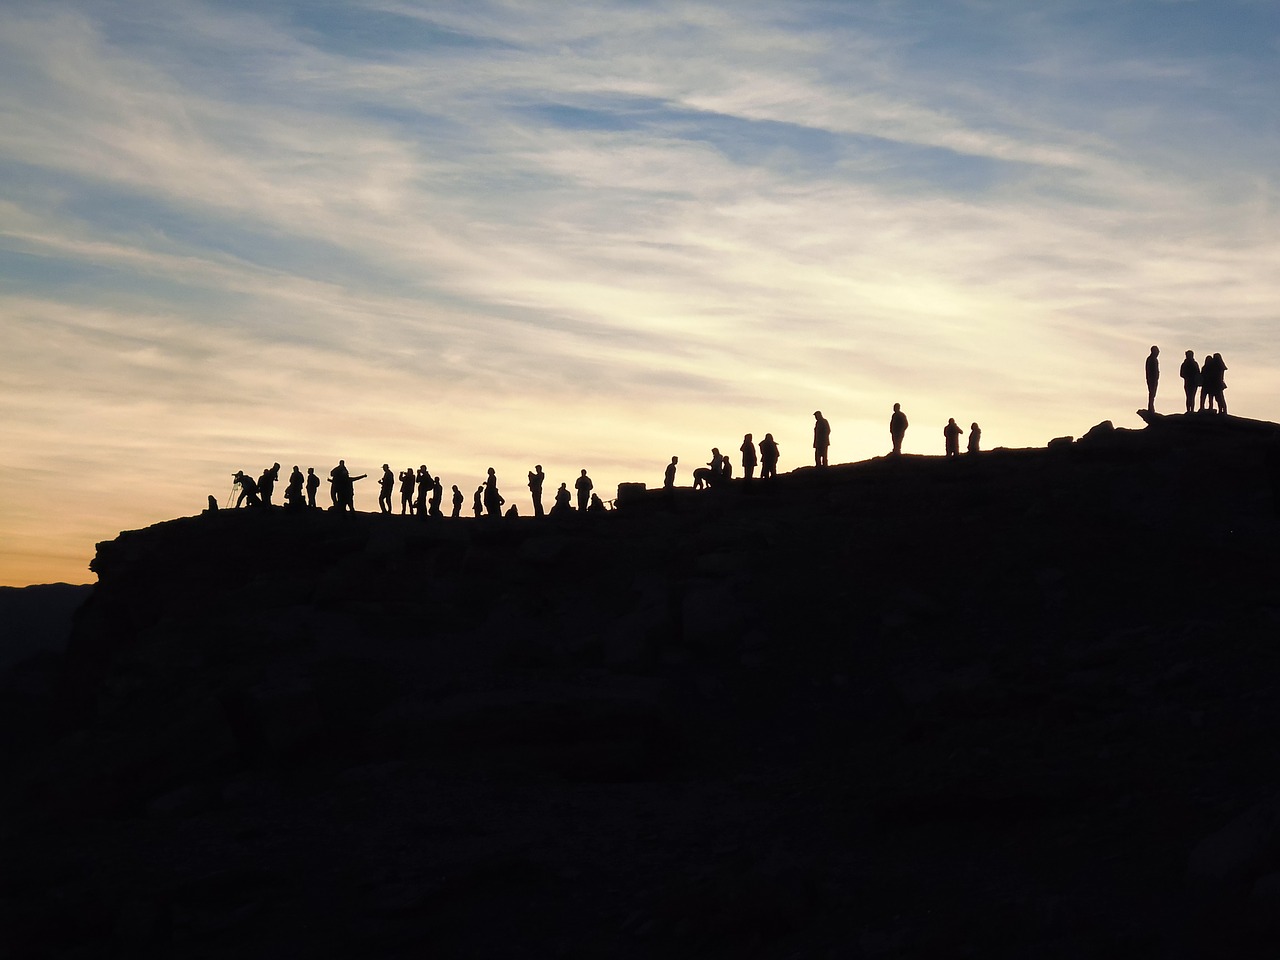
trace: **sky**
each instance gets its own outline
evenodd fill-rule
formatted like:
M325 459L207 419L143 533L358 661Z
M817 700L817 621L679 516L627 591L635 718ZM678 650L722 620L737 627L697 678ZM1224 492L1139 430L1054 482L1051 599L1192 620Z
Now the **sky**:
M47 0L0 3L0 585L90 581L94 543L225 500L234 470L353 467L357 509L376 510L376 475L421 464L470 495L492 465L506 499L528 514L527 470L543 463L551 492L586 468L606 500L620 481L659 483L671 455L681 457L680 483L717 448L736 452L745 432L777 438L783 471L810 463L814 409L832 422L832 463L884 455L893 402L911 418L904 452L941 455L946 419L982 424L984 448L1037 446L1105 420L1135 428L1149 346L1162 346L1161 413L1182 408L1177 369L1185 349L1224 354L1231 413L1280 421L1280 174L1280 4L1226 0L660 2L328 0Z

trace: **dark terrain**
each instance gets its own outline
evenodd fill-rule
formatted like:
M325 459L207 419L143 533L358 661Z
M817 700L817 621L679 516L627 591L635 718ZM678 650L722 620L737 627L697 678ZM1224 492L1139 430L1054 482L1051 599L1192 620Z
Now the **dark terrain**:
M174 520L98 545L96 586L63 657L40 656L5 673L0 926L10 957L672 957L1275 957L1280 932L1280 585L1270 471L1280 426L1232 418L1163 417L1141 432L1096 428L1079 441L949 460L908 456L784 474L771 489L650 492L604 516L484 522L243 510Z

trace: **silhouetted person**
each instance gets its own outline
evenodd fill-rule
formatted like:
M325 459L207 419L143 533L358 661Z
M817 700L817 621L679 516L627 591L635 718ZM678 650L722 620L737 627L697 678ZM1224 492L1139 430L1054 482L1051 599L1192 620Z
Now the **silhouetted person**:
M978 423L972 423L968 439L967 450L968 454L976 454L979 452L981 437L981 430Z
M528 473L528 485L531 495L535 517L545 516L542 504L542 493L545 476L542 465L535 465L535 470Z
M487 472L487 476L483 486L484 493L483 497L485 509L488 516L496 519L501 517L501 508L505 501L498 489L495 468L490 467Z
M345 503L345 490L351 486L350 482L349 473L344 460L340 460L338 465L331 470L329 474L330 489L333 506L343 510Z
M477 488L473 496L473 511L476 518L482 517L483 513L483 499L485 488L483 482Z
M1159 379L1159 346L1152 345L1145 366L1145 373L1148 392L1148 412L1155 413L1155 400Z
M589 504L589 498L593 487L593 483L589 477L585 468L584 468L575 482L575 488L577 492L578 508L579 512L586 512Z
M309 467L307 471L306 486L308 505L311 509L316 509L316 494L320 485L320 478L315 474L314 468Z
M669 490L674 488L675 479L678 461L678 456L673 456L670 462L665 469L663 487Z
M412 467L409 467L399 473L398 478L400 482L401 504L401 515L413 514L413 498L415 486L415 474Z
M392 496L395 486L396 479L388 464L384 463L379 485L380 489L378 501L379 511L384 514L390 514L392 510Z
M726 482L732 479L732 461L726 456L721 457L721 468L720 481Z
M431 517L442 517L441 502L443 493L441 479L438 476L434 478L430 500L430 508L429 512Z
M237 471L233 476L233 482L241 487L234 507L239 508L244 501L249 507L256 506L261 504L258 494L258 483L250 476L245 474L241 471Z
M206 512L215 512L220 509L216 495L208 495Z
M712 447L712 457L705 467L695 469L693 473L694 489L713 488L719 485L723 479L723 464L724 458L718 448Z
M1185 358L1180 367L1179 374L1184 382L1185 404L1185 413L1193 413L1197 391L1201 384L1201 372L1200 367L1195 358L1192 350L1186 350Z
M591 493L589 504L587 508L587 512L595 513L600 512L606 512L606 507L598 494Z
M1214 397L1220 414L1226 415L1228 411L1225 399L1225 373L1228 369L1225 364L1220 353L1213 354L1215 371L1214 388Z
M767 433L759 445L761 468L761 479L770 479L776 477L776 467L779 457L779 449L771 433Z
M518 506L515 504L508 508L505 514L505 518L518 518Z
M258 483L259 491L263 505L270 506L275 484L279 478L280 463L276 462L264 471Z
M893 412L890 419L889 426L892 442L892 454L900 455L903 440L909 425L906 415L902 412L899 403L894 403Z
M945 457L953 457L959 455L959 439L963 431L956 423L954 418L949 418L948 424L944 427L945 453Z
M744 435L743 443L740 448L742 459L744 481L749 483L753 478L755 469L757 465L757 452L751 433Z
M451 518L460 518L460 512L465 500L464 496L456 484L452 486L452 511Z
M295 464L290 475L285 494L286 506L292 509L302 509L306 507L304 488L305 479L299 467Z
M550 512L551 516L560 516L572 512L572 496L567 487L567 483L561 483L555 495L553 505Z
M417 490L414 506L414 511L422 518L427 518L428 512L427 499L434 485L434 481L425 465L420 465L415 478Z
M830 439L830 424L822 415L820 411L814 411L815 420L813 440L815 466L824 467L828 465L828 451Z

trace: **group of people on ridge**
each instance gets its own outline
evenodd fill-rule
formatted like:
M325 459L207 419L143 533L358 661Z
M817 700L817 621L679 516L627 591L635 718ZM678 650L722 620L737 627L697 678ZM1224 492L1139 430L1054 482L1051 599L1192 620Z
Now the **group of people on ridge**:
M1187 350L1178 374L1183 381L1186 413L1201 412L1228 414L1224 393L1226 386L1224 376L1227 368L1220 353L1208 355L1202 364L1196 362L1193 350ZM1155 413L1155 399L1160 377L1159 360L1160 347L1153 345L1146 360L1145 373L1148 392L1148 412ZM1197 392L1199 396L1198 410L1195 403Z

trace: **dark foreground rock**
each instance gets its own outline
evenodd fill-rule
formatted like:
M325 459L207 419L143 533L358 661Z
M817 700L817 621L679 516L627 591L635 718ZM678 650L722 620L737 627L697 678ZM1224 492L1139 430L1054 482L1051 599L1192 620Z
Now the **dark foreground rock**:
M415 520L396 516L227 512L173 521L99 545L97 587L65 656L6 734L0 920L11 956L286 956L1233 957L1274 956L1280 888L1277 524L1268 467L1277 426L1167 417L1140 432L1102 428L1047 450L999 451L957 461L909 457L791 473L755 490L650 492L588 522Z

